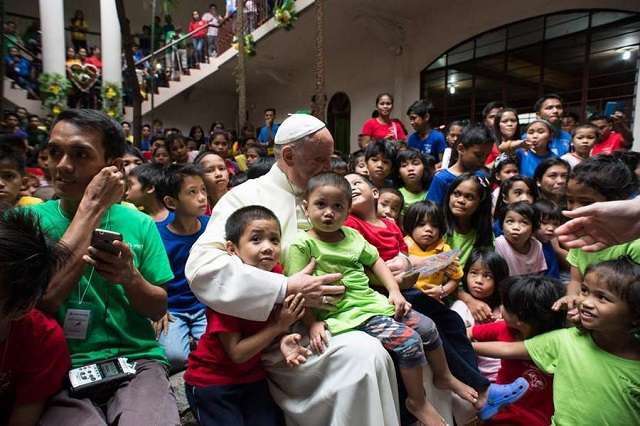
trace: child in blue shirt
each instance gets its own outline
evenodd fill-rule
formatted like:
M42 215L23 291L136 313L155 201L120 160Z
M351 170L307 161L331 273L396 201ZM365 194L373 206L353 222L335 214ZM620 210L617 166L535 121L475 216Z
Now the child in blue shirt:
M517 149L516 153L519 163L519 170L521 175L529 177L533 177L536 169L541 162L546 159L557 156L549 148L549 144L554 134L554 128L548 121L541 119L536 119L529 124L526 128L526 138L522 148Z
M415 132L409 135L407 142L408 146L419 151L425 156L429 155L435 159L436 163L440 162L444 151L447 146L444 135L440 131L431 128L430 121L430 110L432 106L431 102L425 99L422 99L415 102L408 108L407 113L411 125Z
M155 326L159 342L164 349L174 372L186 368L186 361L190 351L190 338L197 341L206 329L206 307L200 303L191 291L184 272L187 259L192 246L205 229L209 218L204 215L207 208L207 193L202 170L197 166L189 164L174 164L168 168L157 190L166 207L175 214L174 220L167 224L158 224L158 228L166 250L175 277L167 283L168 301L168 313Z
M426 199L432 201L441 206L450 185L458 176L464 173L473 173L479 176L487 176L483 168L486 159L492 148L493 138L489 130L483 125L478 124L476 125L470 125L464 128L457 145L458 157L456 162L452 167L440 171L434 175L428 191Z

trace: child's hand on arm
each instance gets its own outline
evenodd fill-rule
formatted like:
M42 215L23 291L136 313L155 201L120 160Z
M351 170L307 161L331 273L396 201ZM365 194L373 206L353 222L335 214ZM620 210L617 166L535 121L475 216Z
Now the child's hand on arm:
M302 318L305 313L305 309L304 306L305 300L301 293L294 295L290 295L286 297L281 307L274 316L273 323L276 328L281 332L286 332L293 323Z
M320 354L323 353L326 348L328 344L328 338L326 332L326 324L322 321L314 321L309 327L310 345L314 353Z
M485 322L491 321L493 319L492 310L488 304L482 301L475 298L464 290L460 288L458 291L458 299L465 303L468 307L475 321L480 323Z
M558 311L559 310L567 310L567 319L573 323L578 323L579 321L578 305L580 288L582 281L582 275L576 267L572 266L571 269L571 279L566 289L566 295L557 300L552 306L552 310Z

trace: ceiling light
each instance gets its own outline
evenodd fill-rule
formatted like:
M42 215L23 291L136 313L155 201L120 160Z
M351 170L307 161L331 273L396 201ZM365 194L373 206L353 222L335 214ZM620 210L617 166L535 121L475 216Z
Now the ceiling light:
M622 54L622 58L623 60L627 60L631 59L631 51L629 50L625 50Z
M452 85L449 85L449 93L453 95L454 94L456 93L456 86L454 84L450 84Z

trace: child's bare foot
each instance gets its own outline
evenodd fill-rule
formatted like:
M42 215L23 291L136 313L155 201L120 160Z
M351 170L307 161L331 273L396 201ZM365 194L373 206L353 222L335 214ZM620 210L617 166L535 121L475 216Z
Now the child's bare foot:
M426 398L421 401L415 401L408 397L405 404L408 411L417 419L419 423L425 426L443 426L448 425L446 421Z
M449 390L453 392L463 399L475 405L478 400L478 393L475 389L463 383L452 375L448 374L441 377L435 375L433 382L435 386L439 389L445 390Z

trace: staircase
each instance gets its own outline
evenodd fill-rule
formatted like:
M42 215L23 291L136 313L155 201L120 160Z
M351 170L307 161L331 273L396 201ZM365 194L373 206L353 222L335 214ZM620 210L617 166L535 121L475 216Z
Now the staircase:
M169 87L158 87L158 91L154 96L154 108L158 107L172 98L206 78L213 76L216 71L223 65L233 60L238 54L237 50L230 46L233 37L231 21L226 23L219 28L218 43L219 52L217 57L210 57L208 63L200 63L198 68L190 68L190 75L182 75L179 81L169 81ZM258 41L277 29L277 24L274 18L269 18L261 24L251 33L259 51L259 45ZM316 0L295 0L296 12L299 14L313 4ZM144 116L151 111L150 94L142 104L142 115ZM132 122L133 116L133 107L125 107L125 119Z
M10 79L8 77L4 77L3 85L4 85L3 92L4 98L15 107L24 107L30 114L46 115L43 110L41 101L36 99L29 99L27 96L27 91L21 88Z

